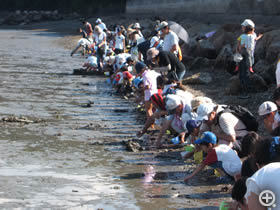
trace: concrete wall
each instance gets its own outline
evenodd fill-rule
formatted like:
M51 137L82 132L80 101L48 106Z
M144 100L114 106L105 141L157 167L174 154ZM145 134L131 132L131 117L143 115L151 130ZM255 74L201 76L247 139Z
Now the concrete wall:
M126 9L127 14L140 13L144 13L162 15L170 13L179 13L204 14L216 14L225 15L229 14L246 15L280 15L280 0L127 0Z

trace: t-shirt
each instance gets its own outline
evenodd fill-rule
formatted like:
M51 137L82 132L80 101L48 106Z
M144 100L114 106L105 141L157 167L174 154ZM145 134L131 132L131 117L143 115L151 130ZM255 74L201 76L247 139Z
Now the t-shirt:
M280 84L280 59L277 64L276 71L276 78L277 86L279 86Z
M237 155L235 151L233 150L228 146L223 144L224 145L219 145L208 152L208 153L204 161L203 160L203 164L207 165L211 165L219 161L223 162L222 163L223 168L229 175L234 176L241 173L241 171L242 163L240 159Z
M177 56L172 53L173 52L167 51L160 51L159 54L159 66L161 67L171 65L171 70L169 71L176 71L180 72L185 70L185 67L183 63L181 62L180 61Z
M115 48L118 49L123 50L124 49L123 40L125 40L125 38L121 33L120 37L119 35L116 35L115 40Z
M93 67L97 67L97 58L94 56L89 56L86 60L85 62L88 63Z
M105 24L103 23L101 23L97 25L103 30L101 31L103 31L107 29Z
M152 95L158 93L157 84L157 77L161 75L160 74L153 70L146 70L142 75L144 87L148 86L150 88L144 91L145 97L145 101L148 101Z
M270 208L276 210L280 208L280 184L279 180L280 174L280 162L275 162L277 163L271 163L263 167L256 172L252 177L248 178L246 182L247 190L246 194L245 195L246 200L248 201L248 198L252 192L258 195L263 191L265 190L269 190L273 192L275 194L276 198L276 207L274 208Z
M133 76L130 72L126 71L124 72L123 73L123 77L124 79L128 79L129 80L133 78Z
M165 35L163 43L163 51L170 51L174 45L178 45L179 41L179 39L177 35L172 31L171 31L166 35Z
M122 54L118 54L116 57L116 65L118 66L115 66L119 69L126 61L128 57L131 57L131 55L127 53L120 53Z
M106 34L107 33L103 32L100 34L94 34L94 37L93 35L96 44L98 45L99 44L104 40L105 37L106 39Z
M77 46L87 47L86 46L91 44L91 43L88 39L84 38L82 38L78 41Z
M251 56L253 56L256 42L255 40L256 38L256 34L242 34L240 37L240 43L241 45L245 45L245 48L249 51Z

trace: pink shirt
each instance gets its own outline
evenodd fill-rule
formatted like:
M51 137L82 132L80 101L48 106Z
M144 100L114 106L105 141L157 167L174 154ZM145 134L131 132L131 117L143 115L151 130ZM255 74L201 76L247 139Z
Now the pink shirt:
M153 70L146 70L142 75L144 87L148 86L149 88L144 91L145 97L145 101L149 101L150 97L158 92L157 87L157 77L161 75Z

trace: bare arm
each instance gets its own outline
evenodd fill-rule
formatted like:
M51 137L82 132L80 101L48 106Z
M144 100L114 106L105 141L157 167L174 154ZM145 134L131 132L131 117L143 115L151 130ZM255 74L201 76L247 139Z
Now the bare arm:
M248 198L248 208L251 210L251 209L254 210L266 210L266 208L261 205L259 201L259 196L256 194L252 192L251 192L250 196Z
M156 142L156 146L159 147L160 147L162 143L161 144L161 140L163 136L164 135L166 130L171 126L172 121L170 120L166 120L163 124L163 126L162 126L159 134L158 135Z
M202 165L201 163L199 167L194 170L196 171L193 171L193 173L185 178L184 181L186 182L190 180L191 179L201 171L205 168L206 164L205 166L202 162Z
M215 133L218 139L221 139L229 142L233 142L236 141L236 137L232 135L228 135L223 133Z

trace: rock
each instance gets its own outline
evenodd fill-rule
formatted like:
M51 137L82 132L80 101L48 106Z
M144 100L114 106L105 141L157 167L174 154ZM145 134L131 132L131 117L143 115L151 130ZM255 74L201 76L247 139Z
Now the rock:
M150 37L151 33L151 31L149 29L145 29L141 31L144 37L146 38Z
M190 67L190 70L195 70L209 68L211 65L211 63L209 59L208 58L200 57L196 57L192 63Z
M36 22L40 21L42 19L42 15L40 14L35 14L32 18L33 21Z
M197 47L196 52L197 50L197 55L201 57L205 57L211 59L215 59L217 56L217 52L213 44L208 40L200 40L197 45Z
M230 44L226 44L228 45L225 45L219 53L215 61L215 67L218 68L224 68L227 64L228 62L232 61L233 57L233 55L232 48Z
M21 15L21 11L20 10L16 10L15 14L17 15Z
M198 73L186 78L187 79L183 79L183 83L184 85L191 84L210 84L212 81L212 77L210 73L205 72L201 72L199 73Z
M129 151L134 152L138 152L142 150L143 150L143 149L139 143L135 141L130 140L126 142L124 142L126 146L126 150Z
M275 83L276 79L275 77L276 63L277 65L276 61L274 64L269 64L267 61L263 60L259 60L254 66L253 68L255 72L259 74L265 81L268 84Z
M263 78L259 75L257 73L253 73L255 74L250 75L250 79L252 88L253 93L265 91L268 89L267 84ZM240 93L241 89L240 83L239 76L232 76L229 81L229 85L226 89L225 93L229 95L236 95Z

